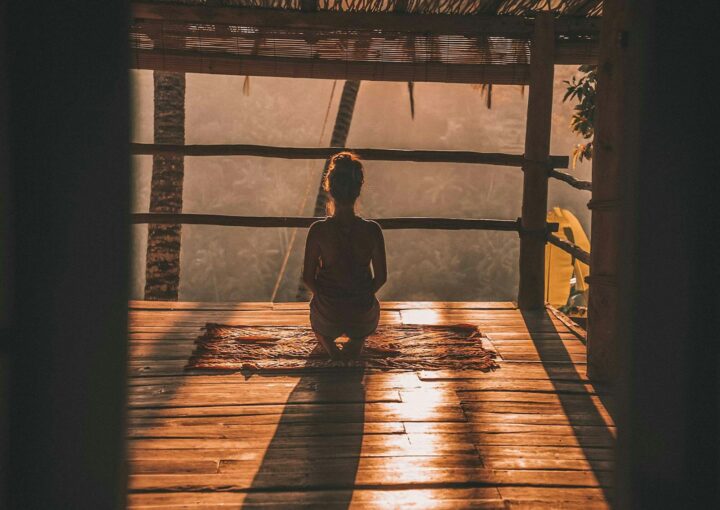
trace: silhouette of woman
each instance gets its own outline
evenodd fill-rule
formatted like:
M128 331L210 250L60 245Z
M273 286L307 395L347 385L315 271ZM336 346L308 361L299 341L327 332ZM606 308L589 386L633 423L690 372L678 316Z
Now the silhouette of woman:
M382 230L376 222L363 219L355 215L355 203L360 194L364 179L363 165L357 156L349 152L341 152L331 158L323 186L330 195L332 215L311 225L307 238L304 261L303 280L313 294L310 306L310 320L318 342L333 360L359 359L365 339L376 330L379 320L380 306L375 294L387 280L386 255ZM335 340L344 334L350 339L341 350L336 344Z

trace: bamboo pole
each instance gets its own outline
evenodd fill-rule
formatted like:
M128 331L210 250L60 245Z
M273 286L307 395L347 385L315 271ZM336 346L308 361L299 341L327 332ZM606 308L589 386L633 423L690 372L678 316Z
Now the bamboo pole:
M523 233L520 244L520 275L518 304L521 309L540 309L544 307L544 257L546 238L546 227L549 155L552 112L554 67L553 63L554 45L553 19L551 13L541 11L535 19L535 27L531 49L530 79L526 131L522 210L521 224Z
M590 253L576 245L551 233L548 233L547 238L548 242L556 246L562 250L570 254L577 259L586 264L590 265Z
M406 161L428 163L461 163L521 167L525 161L523 156L503 153L487 153L468 151L417 150L333 147L284 147L242 144L182 145L131 143L131 153L135 155L180 154L187 156L244 156L267 157L286 159L326 159L338 152L346 150L352 151L364 160L391 161ZM568 156L549 156L549 163L554 168L568 168L569 160Z
M136 224L150 223L207 225L242 227L271 228L307 228L315 222L326 218L323 217L283 217L249 216L212 215L204 214L170 214L148 213L136 213L131 215L131 223ZM424 217L400 217L373 219L384 229L419 229L442 230L474 230L519 231L519 222L515 220Z
M560 180L579 190L592 191L592 182L588 181L580 180L569 174L552 169L550 172L549 176L556 179Z

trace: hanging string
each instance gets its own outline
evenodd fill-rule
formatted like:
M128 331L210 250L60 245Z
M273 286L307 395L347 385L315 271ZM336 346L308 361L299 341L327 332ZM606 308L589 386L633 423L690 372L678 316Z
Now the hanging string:
M285 272L287 268L288 261L297 236L298 229L294 228L292 231L290 240L283 259L280 270L276 279L271 296L270 302L274 303L276 297ZM304 197L299 209L297 216L302 216L314 181L313 178L313 172L311 171L308 179Z
M335 93L337 83L336 79L333 84L330 97L323 122L320 136L318 142L319 145L322 141L328 120L331 107Z

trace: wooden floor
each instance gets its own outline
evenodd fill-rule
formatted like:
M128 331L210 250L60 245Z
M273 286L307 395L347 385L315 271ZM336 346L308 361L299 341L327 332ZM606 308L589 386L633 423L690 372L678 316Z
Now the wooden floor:
M475 324L489 337L488 345L497 351L500 368L493 372L373 372L354 370L244 377L240 374L185 373L183 369L201 327L207 322L266 325L308 325L306 304L237 303L233 304L134 302L130 303L129 507L139 509L295 507L346 508L606 508L613 466L612 451L615 429L602 402L586 378L585 344L551 312L522 313L510 303L383 303L382 323Z

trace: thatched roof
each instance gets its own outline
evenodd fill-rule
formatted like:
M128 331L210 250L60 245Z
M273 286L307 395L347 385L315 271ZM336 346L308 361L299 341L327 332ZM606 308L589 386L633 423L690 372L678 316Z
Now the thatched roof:
M601 1L554 0L550 1L493 0L191 0L132 3L134 20L131 31L134 67L208 73L404 81L426 81L527 84L534 16L538 11L549 10L554 14L556 42L555 62L573 64L593 62L596 57Z
M415 14L485 15L494 15L527 16L539 11L550 10L560 16L600 16L602 9L602 0L309 0L153 0L153 3L203 6L210 7L236 7L296 10L311 10L349 12L371 12L376 13L403 12Z

